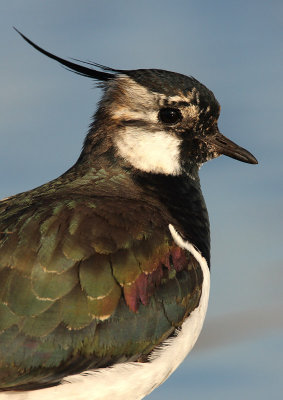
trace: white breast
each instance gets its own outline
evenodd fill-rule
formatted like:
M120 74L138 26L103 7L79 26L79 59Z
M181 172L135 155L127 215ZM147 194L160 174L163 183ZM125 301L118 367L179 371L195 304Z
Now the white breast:
M169 229L176 244L190 252L200 264L203 274L203 283L202 292L199 305L190 315L183 324L177 335L165 341L158 349L153 352L150 362L144 363L137 363L133 362L120 364L97 371L88 371L82 374L70 376L65 379L61 385L55 387L21 393L17 392L8 392L0 394L0 400L50 400L54 399L59 400L141 400L169 377L184 359L193 347L201 331L207 309L210 285L210 274L206 260L202 256L195 248L192 244L184 241L172 225L169 225Z

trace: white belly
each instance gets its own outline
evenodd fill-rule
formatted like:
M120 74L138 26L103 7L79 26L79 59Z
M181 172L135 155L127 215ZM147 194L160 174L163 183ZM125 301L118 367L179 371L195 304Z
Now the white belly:
M177 245L189 251L196 259L200 264L203 274L203 281L202 292L199 305L190 315L183 324L177 335L166 340L160 347L153 352L150 358L150 362L144 363L128 362L130 363L117 364L112 367L105 368L98 371L88 371L82 374L74 375L65 378L61 385L49 388L34 391L24 392L8 392L0 394L0 400L74 400L138 400L142 399L151 392L168 378L185 358L193 347L199 335L203 325L208 303L210 284L210 274L206 260L201 255L192 244L184 241L171 224L169 228L173 238Z

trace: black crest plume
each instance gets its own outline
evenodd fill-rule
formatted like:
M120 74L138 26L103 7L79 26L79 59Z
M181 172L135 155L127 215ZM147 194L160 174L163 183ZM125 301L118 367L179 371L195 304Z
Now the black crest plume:
M79 61L89 65L92 65L101 69L110 71L114 72L114 73L110 73L102 71L98 71L94 69L83 66L61 58L43 49L29 39L18 30L14 27L17 33L19 33L24 40L37 50L48 57L55 60L69 69L80 75L101 81L107 81L114 78L115 76L115 72L123 72L125 71L113 69L99 64L87 62Z

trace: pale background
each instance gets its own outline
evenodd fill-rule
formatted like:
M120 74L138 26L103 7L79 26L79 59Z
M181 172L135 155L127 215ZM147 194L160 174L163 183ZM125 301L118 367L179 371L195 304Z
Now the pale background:
M13 25L40 45L60 56L91 60L113 67L129 69L154 67L171 70L194 76L213 90L222 107L219 127L223 133L253 153L259 160L259 166L247 165L225 157L208 163L201 171L202 185L210 215L212 230L212 290L206 325L197 346L174 375L147 399L151 400L170 399L176 395L180 399L254 400L283 399L283 307L282 205L283 190L282 181L283 50L283 1L241 0L237 1L217 0L132 1L48 0L2 0L0 4L0 198L32 188L59 175L77 159L101 90L93 89L92 81L69 72L31 48L12 29Z

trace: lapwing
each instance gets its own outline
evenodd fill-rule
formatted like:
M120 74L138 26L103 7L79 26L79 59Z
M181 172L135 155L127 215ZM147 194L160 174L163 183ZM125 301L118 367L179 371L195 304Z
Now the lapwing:
M168 378L192 349L201 331L208 304L210 281L210 242L209 219L200 184L199 169L202 164L223 154L247 163L256 164L257 160L250 153L222 135L217 126L220 107L213 93L195 78L160 69L119 70L94 63L65 60L45 51L19 32L24 39L37 50L78 74L94 79L103 90L103 95L76 163L60 177L31 190L0 201L0 398L14 399L135 400L143 398Z

